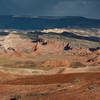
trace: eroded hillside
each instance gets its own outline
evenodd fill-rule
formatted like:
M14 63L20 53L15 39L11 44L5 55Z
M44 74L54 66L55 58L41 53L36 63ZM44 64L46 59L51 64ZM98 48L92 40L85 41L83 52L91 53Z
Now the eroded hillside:
M66 31L64 34L67 36L64 36L56 32L56 33L49 34L51 33L42 33L44 32L40 33L39 34L36 40L33 40L33 38L30 38L30 35L29 35L25 33L11 33L7 35L3 36L0 36L0 59L2 59L0 64L4 66L18 67L22 67L42 68L42 66L49 67L47 66L54 67L62 67L60 66L67 67L81 67L92 66L93 64L98 65L99 63L100 52L100 48L99 46L100 42L98 41L89 40L74 38L76 37L68 37ZM3 61L3 59L6 59L6 61ZM8 62L10 61L11 63ZM99 38L98 36L97 38ZM32 34L31 36L32 37Z

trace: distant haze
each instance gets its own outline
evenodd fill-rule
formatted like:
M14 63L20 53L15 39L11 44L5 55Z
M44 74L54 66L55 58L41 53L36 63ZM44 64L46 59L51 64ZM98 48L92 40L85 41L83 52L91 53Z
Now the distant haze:
M81 16L91 18L95 18L100 19L100 0L0 0L0 15L17 15L34 16Z

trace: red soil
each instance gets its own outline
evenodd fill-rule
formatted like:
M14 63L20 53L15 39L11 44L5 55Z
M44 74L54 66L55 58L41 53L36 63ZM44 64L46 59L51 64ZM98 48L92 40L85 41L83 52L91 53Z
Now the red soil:
M72 74L67 74L49 75L29 76L23 78L15 79L17 80L8 81L1 83L0 83L1 85L0 86L2 90L2 97L0 94L0 98L1 96L3 99L3 95L6 94L6 98L12 98L13 96L20 95L22 96L21 100L38 100L40 99L45 100L49 99L49 100L53 99L52 100L85 100L100 100L100 93L99 95L100 89L100 73L74 73ZM11 100L9 99L4 99L7 100ZM2 99L0 99L0 100L4 100ZM1 89L0 92L1 94Z

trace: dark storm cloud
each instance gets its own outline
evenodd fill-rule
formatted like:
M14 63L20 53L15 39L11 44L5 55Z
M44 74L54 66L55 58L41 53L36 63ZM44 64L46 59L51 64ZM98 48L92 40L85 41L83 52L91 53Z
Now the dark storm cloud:
M100 8L100 0L0 0L0 14L4 14L8 15L6 14L21 15L26 15L41 16L48 15L53 16L51 15L56 16L82 16L94 18L100 18L99 10Z
M100 10L100 1L98 0L70 0L72 1L67 1L59 2L59 5L58 3L55 7L54 5L53 12L51 12L51 14L56 15L63 15L67 16L65 15L70 16L82 16L94 18L100 18L100 12L99 14Z

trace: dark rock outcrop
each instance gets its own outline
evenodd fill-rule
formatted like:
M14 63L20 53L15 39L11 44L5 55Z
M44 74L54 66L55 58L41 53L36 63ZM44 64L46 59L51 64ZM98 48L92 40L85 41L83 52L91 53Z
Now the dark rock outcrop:
M95 47L97 48L89 48L89 50L93 52L99 50L100 48L100 47Z
M72 49L69 43L64 47L64 50L72 50Z

